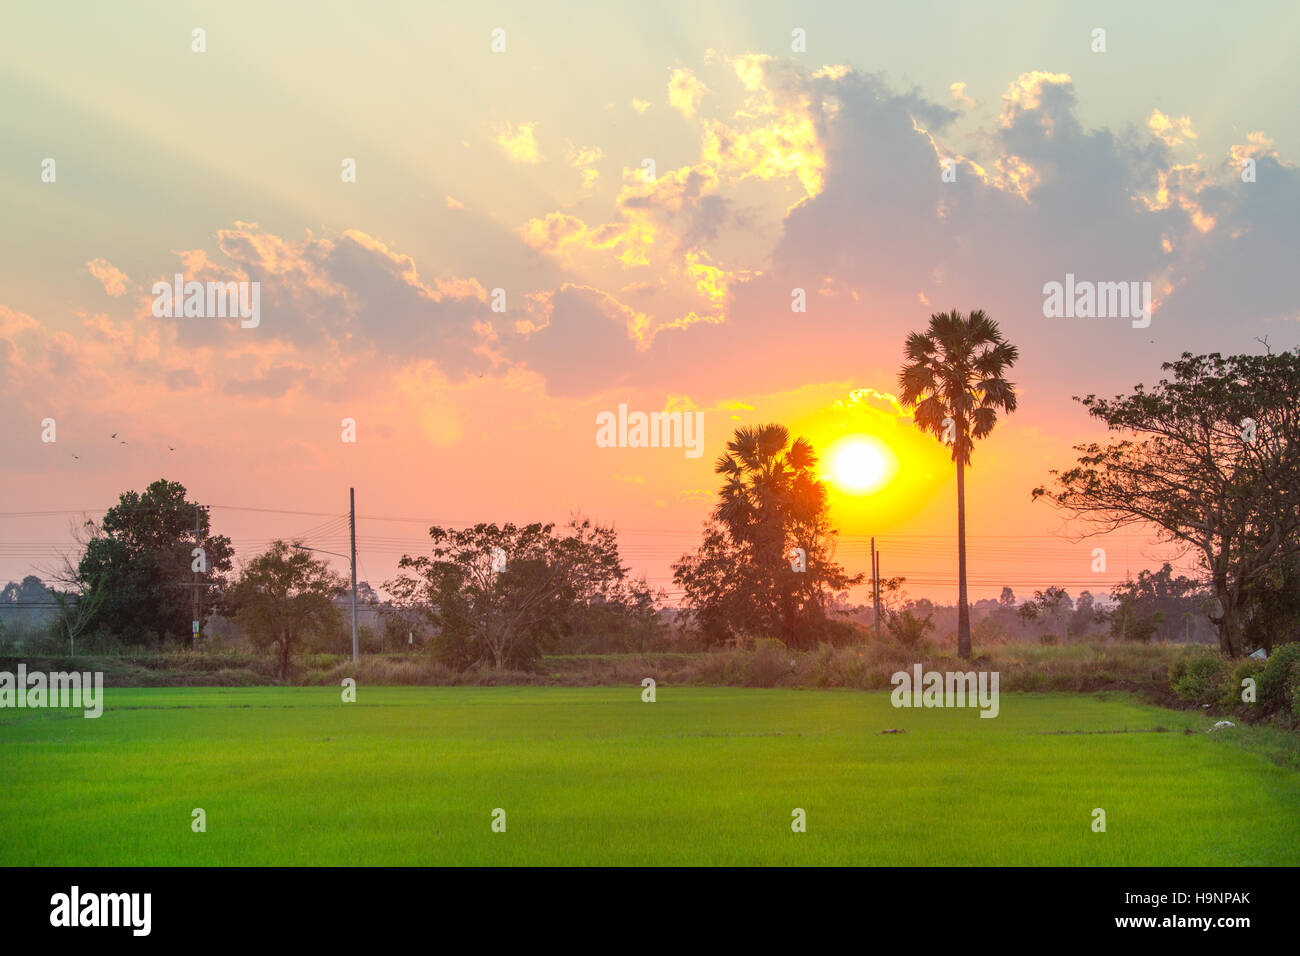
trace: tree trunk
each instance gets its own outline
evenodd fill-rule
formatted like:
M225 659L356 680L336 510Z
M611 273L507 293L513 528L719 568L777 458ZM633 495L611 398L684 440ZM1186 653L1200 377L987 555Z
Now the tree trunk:
M957 464L959 581L957 636L959 658L967 659L971 658L971 640L967 590L964 485L964 465L959 456Z
M781 609L783 640L787 647L794 648L798 646L798 636L796 632L796 618L793 597L787 593L782 596Z
M1215 622L1218 626L1221 652L1231 657L1240 656L1243 652L1240 617L1238 611L1236 595L1232 593L1223 579L1215 579L1215 595L1221 605L1222 613Z

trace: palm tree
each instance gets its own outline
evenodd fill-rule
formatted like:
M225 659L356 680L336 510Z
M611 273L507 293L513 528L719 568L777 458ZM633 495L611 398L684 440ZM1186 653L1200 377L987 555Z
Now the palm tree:
M791 442L788 428L779 424L765 424L756 428L740 427L727 445L728 452L717 459L714 470L727 478L713 516L726 525L736 540L759 541L765 536L775 536L775 559L780 561L781 531L791 521L805 520L825 508L826 491L814 474L817 456L810 442L800 436Z
M716 460L714 471L726 478L712 516L726 528L733 541L749 546L759 574L771 585L768 594L774 614L779 618L783 640L792 645L800 639L796 633L799 593L823 580L839 581L838 569L828 563L812 576L792 575L787 552L792 543L803 545L808 555L820 556L818 541L828 530L825 518L827 491L814 472L818 459L811 443L801 436L792 441L787 427L779 424L766 424L754 428L740 427L727 445L728 451ZM820 586L815 586L815 595L821 596Z
M998 411L1013 412L1017 404L1014 387L1003 375L1018 359L1018 349L1004 340L997 324L980 309L964 317L956 311L932 315L926 333L910 332L905 343L906 362L898 373L903 406L915 406L914 421L918 427L953 445L952 456L957 468L959 581L958 612L958 649L960 657L969 659L971 651L966 569L964 468L970 464L973 440L989 436L996 422Z

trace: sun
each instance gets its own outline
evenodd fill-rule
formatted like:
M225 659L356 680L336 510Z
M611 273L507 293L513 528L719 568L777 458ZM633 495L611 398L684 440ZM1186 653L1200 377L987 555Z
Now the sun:
M830 466L829 478L841 490L854 494L864 494L876 491L886 485L893 477L897 470L897 459L887 445L874 436L866 435L851 435L837 441L828 450L827 459Z

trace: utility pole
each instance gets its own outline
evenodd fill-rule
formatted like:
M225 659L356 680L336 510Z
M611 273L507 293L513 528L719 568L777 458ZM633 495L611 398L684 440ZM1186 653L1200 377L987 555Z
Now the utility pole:
M883 618L885 612L883 601L883 589L882 585L883 575L883 568L881 560L881 554L879 550L875 550L875 562L877 574L877 581L876 585L877 595L877 604L879 608L880 617Z
M358 648L357 623L357 584L356 561L355 508L355 489L350 487L350 503L351 577L352 592L351 609L352 639L353 663L357 664L359 659Z
M880 638L880 605L879 600L878 577L877 555L873 536L870 543L872 564L872 587L873 609L873 624L876 636Z
M216 582L201 580L208 570L207 559L202 543L202 510L196 502L195 507L194 549L198 555L191 552L193 576L193 582L177 582L172 586L186 587L191 588L192 598L191 602L192 612L192 649L196 652L200 635L201 589L213 586ZM203 570L198 570L195 566L196 562Z
M355 514L355 489L350 488L349 526L350 530L350 555L347 555L294 543L293 547L305 551L332 555L350 560L352 592L351 599L351 608L353 663L357 664L359 659L356 610L357 592L356 559Z
M194 570L194 580L192 588L192 621L194 625L192 629L192 648L197 651L201 621L199 614L200 603L199 596L199 572ZM200 511L199 504L195 503L195 549L202 549L201 534Z

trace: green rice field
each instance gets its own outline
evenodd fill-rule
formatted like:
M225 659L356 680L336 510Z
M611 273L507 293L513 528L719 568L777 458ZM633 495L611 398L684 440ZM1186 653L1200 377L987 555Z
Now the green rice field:
M1242 744L1247 727L1208 734L1209 718L1145 705L1127 694L1002 694L999 717L982 720L975 709L894 709L886 692L659 687L656 703L642 703L640 687L362 687L351 704L330 687L109 689L99 720L68 710L0 710L0 863L7 865L770 865L1300 865L1300 775ZM191 829L194 809L205 811L206 833ZM1105 810L1106 832L1093 832L1094 808ZM806 814L806 833L791 830L796 807ZM497 808L504 810L505 832L491 826Z

